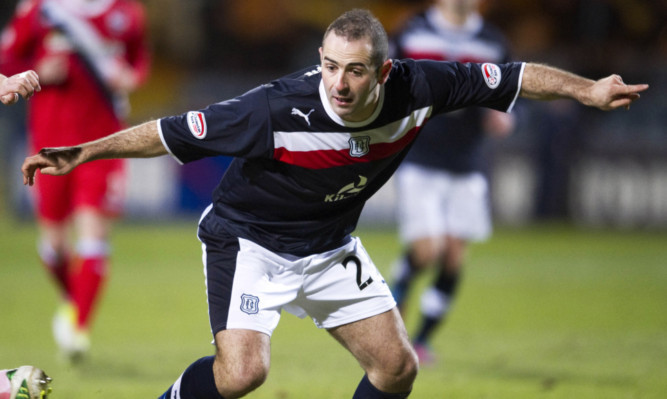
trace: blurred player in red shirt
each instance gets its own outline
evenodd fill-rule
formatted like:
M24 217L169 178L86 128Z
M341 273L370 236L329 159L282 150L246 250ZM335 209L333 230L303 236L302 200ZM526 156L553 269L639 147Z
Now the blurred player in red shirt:
M145 10L139 2L132 0L24 0L19 3L13 18L3 31L0 58L0 72L10 75L30 69L38 73L42 89L28 104L29 151L33 152L45 146L65 146L99 138L121 129L128 110L127 95L146 80L149 71L150 57L147 44ZM41 175L36 193L36 207L40 230L39 254L44 264L57 283L65 301L54 317L54 337L63 353L73 360L85 353L89 346L89 330L92 313L108 273L110 222L121 213L125 191L124 160L103 160L89 165L64 179Z

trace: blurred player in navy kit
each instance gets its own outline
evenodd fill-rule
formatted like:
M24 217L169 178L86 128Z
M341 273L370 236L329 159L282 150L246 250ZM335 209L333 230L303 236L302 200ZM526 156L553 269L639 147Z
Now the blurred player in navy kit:
M310 316L318 328L323 328L356 358L365 373L352 398L405 398L410 394L418 369L418 361L390 291L357 237L351 236L365 202L389 179L430 116L476 104L508 112L519 95L534 99L571 98L602 109L628 107L648 85L625 85L616 74L595 82L552 67L529 63L469 64L389 59L387 34L378 20L366 10L352 10L337 18L325 32L320 53L321 64L261 86L231 100L218 102L204 109L141 124L102 139L76 146L44 149L23 161L24 184L33 185L36 172L53 175L67 174L78 165L100 159L172 155L178 162L190 162L207 156L230 155L235 157L213 195L213 202L200 218L198 236L203 245L210 322L217 353L193 362L161 398L239 398L263 384L269 370L271 336L284 310L301 317Z
M514 115L477 107L472 107L432 118L424 127L396 174L398 198L398 218L400 237L405 246L404 254L395 264L392 292L400 310L405 311L404 303L409 295L411 284L418 273L432 266L437 267L435 281L421 296L421 318L418 330L413 338L413 344L422 364L434 361L428 342L436 328L444 319L455 297L468 242L485 240L491 234L491 220L487 181L484 171L483 153L486 136L504 137L513 130L515 124ZM502 34L483 20L478 10L480 0L438 0L428 9L410 19L404 28L396 34L392 41L392 49L396 58L429 59L443 61L504 63L509 61L509 48Z

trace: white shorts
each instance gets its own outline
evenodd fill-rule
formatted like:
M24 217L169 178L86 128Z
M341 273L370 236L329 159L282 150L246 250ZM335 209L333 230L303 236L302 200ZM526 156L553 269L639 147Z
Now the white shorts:
M398 221L400 238L406 244L421 238L449 235L469 241L483 241L491 235L491 220L487 181L481 173L457 174L407 163L399 168L396 174L396 180L398 196Z
M370 317L392 309L396 304L384 279L372 261L358 238L353 238L349 243L338 249L301 258L291 255L276 254L248 240L238 238L238 247L232 281L222 273L212 272L211 265L207 265L207 286L213 334L223 329L247 329L259 331L270 335L277 326L283 309L303 319L308 314L319 328L331 328ZM213 287L220 287L226 298L221 306L218 299L214 310L211 303Z

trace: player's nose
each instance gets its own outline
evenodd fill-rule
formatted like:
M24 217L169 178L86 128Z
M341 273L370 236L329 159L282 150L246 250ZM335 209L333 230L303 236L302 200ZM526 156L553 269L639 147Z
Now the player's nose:
M339 94L343 92L347 91L348 87L346 78L344 73L341 73L336 76L334 87L335 89Z

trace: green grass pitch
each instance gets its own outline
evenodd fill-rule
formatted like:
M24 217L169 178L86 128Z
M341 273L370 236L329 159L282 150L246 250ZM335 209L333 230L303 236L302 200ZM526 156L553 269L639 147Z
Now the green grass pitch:
M667 397L667 236L663 233L640 233L579 230L562 226L540 226L520 229L499 228L489 242L472 246L460 295L446 326L438 331L433 345L441 358L438 366L421 369L411 398L551 398L660 399ZM212 353L195 216L187 223L148 225L121 223L113 235L114 253L112 275L96 318L89 361L75 368L58 361L49 326L58 298L35 256L35 226L1 215L0 230L0 368L34 363L53 376L54 398L154 398L161 394L193 360ZM316 329L309 319L302 320L285 313L272 339L272 368L265 385L247 397L259 399L350 398L363 373L353 358L324 331ZM357 233L388 280L390 265L399 252L394 230L361 230ZM410 331L414 331L419 291L411 297L406 322ZM429 275L417 281L423 288Z

